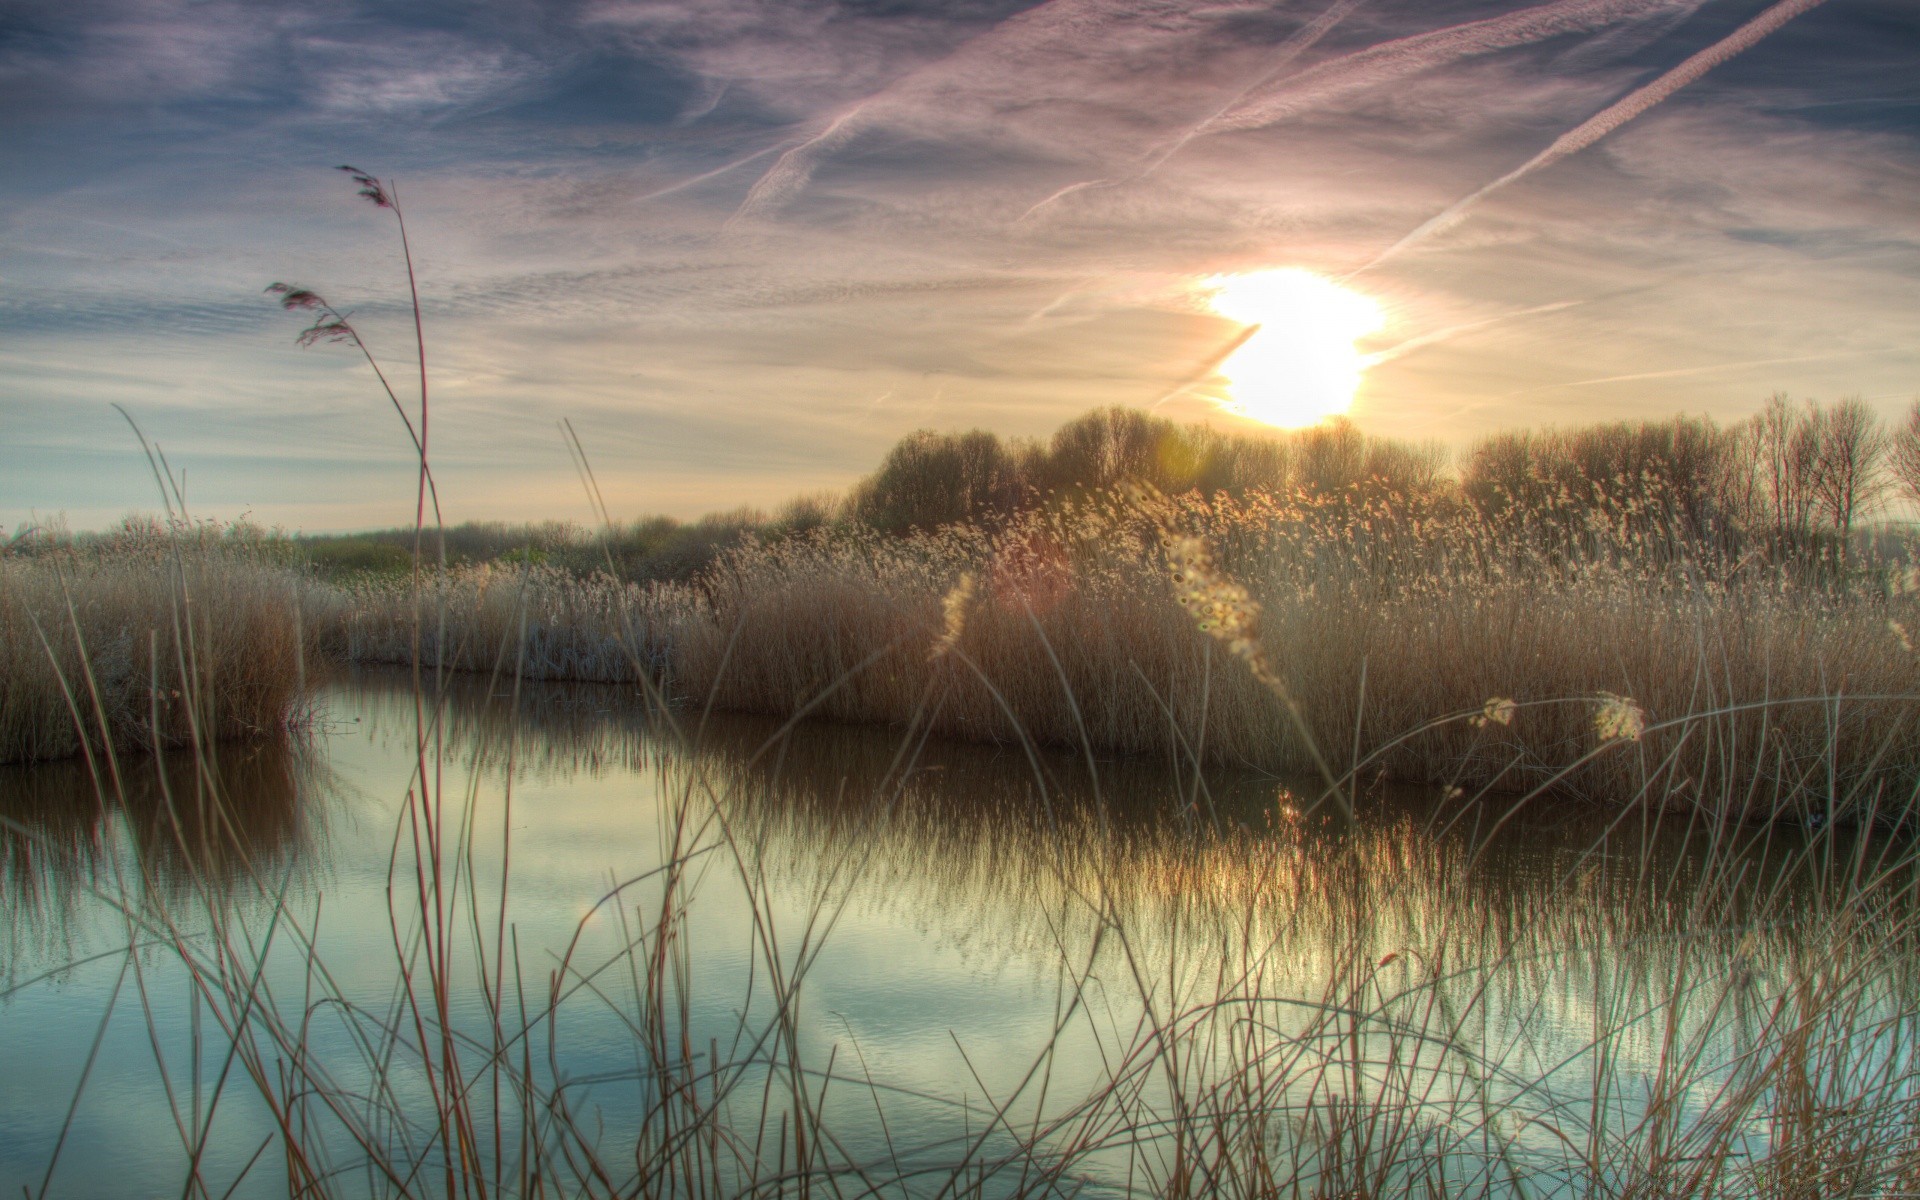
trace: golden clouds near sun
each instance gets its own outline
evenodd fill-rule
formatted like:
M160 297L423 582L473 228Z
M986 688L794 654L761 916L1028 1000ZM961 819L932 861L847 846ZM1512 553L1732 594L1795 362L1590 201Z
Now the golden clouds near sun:
M1200 284L1216 314L1256 328L1216 368L1231 387L1230 408L1244 415L1285 429L1308 426L1348 411L1368 360L1356 342L1384 327L1385 315L1377 301L1305 269L1287 268L1211 278Z

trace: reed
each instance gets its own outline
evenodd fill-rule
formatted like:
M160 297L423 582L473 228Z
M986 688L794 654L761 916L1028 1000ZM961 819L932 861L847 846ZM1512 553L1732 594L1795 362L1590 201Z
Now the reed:
M639 583L542 564L501 561L327 580L299 575L286 549L162 533L0 561L0 618L12 667L0 707L0 758L55 758L101 742L92 698L60 688L93 653L105 720L132 744L179 744L187 716L174 704L182 638L193 644L218 709L194 717L221 737L283 727L296 707L303 637L317 657L361 663L427 662L475 672L511 665L525 678L631 682L639 672L685 700L728 709L901 725L938 689L934 729L944 734L1298 770L1313 765L1313 747L1340 747L1341 768L1463 788L1533 789L1682 808L1710 795L1725 819L1905 817L1920 779L1920 740L1912 700L1920 608L1897 572L1860 570L1841 582L1810 580L1671 535L1635 511L1586 513L1577 526L1498 520L1440 497L1356 489L1340 495L1094 496L983 525L959 524L898 537L844 522L732 549L692 581ZM1176 541L1207 547L1222 580L1259 609L1257 642L1274 680L1255 679L1203 627L1208 596L1174 581ZM1644 728L1630 740L1596 722L1612 695L1631 699ZM1501 700L1513 705L1502 722L1456 720ZM1275 679L1304 724L1272 692Z
M43 760L114 748L149 749L287 730L301 720L305 663L301 611L305 585L297 575L222 541L217 531L173 531L129 525L112 542L78 550L0 556L0 762Z
M315 589L314 636L317 648L329 657L362 664L407 664L418 653L448 669L486 672L515 663L522 678L610 682L631 681L635 674L635 648L642 648L647 661L660 667L676 626L695 605L684 586L666 585L645 588L598 571L583 577L552 566L481 563L427 571L417 583L408 577L369 576ZM417 647L413 635L418 602L436 617L421 628Z
M990 530L959 526L903 539L845 530L736 553L706 578L700 609L686 609L670 657L678 687L728 708L900 723L938 686L937 730L948 735L1055 744L1298 770L1313 766L1313 747L1339 747L1342 765L1403 780L1518 791L1538 787L1663 807L1690 807L1709 797L1720 817L1904 815L1920 775L1912 686L1915 659L1901 631L1915 625L1913 600L1868 578L1843 588L1816 586L1707 555L1659 553L1628 523L1587 529L1584 548L1491 523L1472 510L1388 495L1347 502L1256 494L1251 498L1108 500L1058 508ZM1167 549L1178 537L1216 548L1223 579L1258 607L1258 650L1306 723L1296 727L1270 686L1227 658L1180 599ZM948 634L947 596L961 578L977 580L951 646L977 671L927 649ZM1598 721L1616 696L1630 698L1645 727L1629 740ZM1458 720L1502 700L1514 705L1500 722Z

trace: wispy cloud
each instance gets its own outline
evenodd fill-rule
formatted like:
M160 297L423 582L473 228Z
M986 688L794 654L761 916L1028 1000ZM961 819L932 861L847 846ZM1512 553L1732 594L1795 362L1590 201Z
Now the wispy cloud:
M1281 76L1365 0L1334 0L1322 12L1283 41L1259 77L1242 87L1205 117L1181 130L1122 180L1098 179L1077 181L1055 191L1028 208L1019 219L1027 221L1058 201L1086 189L1135 182L1144 179L1162 166L1194 138L1203 134L1211 123L1240 105L1251 95Z
M1037 102L1066 99L1091 107L1105 100L1120 102L1119 71L1161 67L1231 17L1255 13L1266 7L1251 0L1226 0L1202 8L1172 0L1049 0L1007 19L957 48L952 54L911 73L832 116L821 130L785 153L752 189L736 215L739 220L766 219L797 195L825 159L852 144L860 135L890 121L949 123L956 114L1008 117Z
M1705 75L1710 70L1747 50L1794 18L1819 6L1826 0L1780 0L1728 36L1693 55L1652 82L1638 88L1565 134L1520 166L1484 186L1426 222L1390 247L1372 266L1459 223L1474 205L1497 191L1594 144Z
M1326 108L1350 96L1469 58L1487 55L1567 35L1588 33L1625 20L1668 15L1697 7L1701 0L1556 0L1550 3L1392 40L1335 58L1257 90L1195 129L1194 137L1267 127L1315 109Z
M134 505L97 474L118 428L94 419L107 397L131 405L189 463L202 498L291 523L377 523L382 500L329 501L325 479L347 495L406 499L405 450L367 442L364 367L290 345L294 331L258 294L273 278L308 283L357 311L378 351L412 336L390 231L336 190L330 164L352 161L400 177L420 258L455 516L514 515L573 488L552 419L575 416L619 505L698 511L853 479L898 435L920 425L984 426L1035 435L1096 402L1186 408L1236 332L1192 302L1196 279L1286 264L1342 275L1451 210L1450 232L1355 279L1392 312L1355 411L1379 431L1465 440L1503 423L1691 410L1736 417L1771 389L1904 397L1919 377L1920 87L1909 70L1920 17L1904 0L1812 6L1809 0L1218 0L587 0L576 8L516 0L474 7L293 8L260 0L22 0L0 55L0 344L9 388L0 408L0 522L30 507Z

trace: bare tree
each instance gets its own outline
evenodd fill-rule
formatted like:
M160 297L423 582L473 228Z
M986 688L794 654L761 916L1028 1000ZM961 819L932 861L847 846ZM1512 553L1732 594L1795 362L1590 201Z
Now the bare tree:
M1843 398L1830 407L1813 409L1811 416L1816 448L1816 467L1812 483L1815 502L1836 535L1836 556L1839 566L1845 567L1853 525L1858 515L1870 510L1884 492L1888 436L1880 418L1860 396Z
M1920 399L1916 399L1911 406L1902 425L1890 434L1888 452L1888 472L1899 492L1910 500L1920 504Z
M1814 484L1819 465L1819 446L1812 405L1794 406L1784 393L1775 393L1751 423L1751 446L1776 549L1783 550L1804 542L1812 532L1812 518L1818 501Z

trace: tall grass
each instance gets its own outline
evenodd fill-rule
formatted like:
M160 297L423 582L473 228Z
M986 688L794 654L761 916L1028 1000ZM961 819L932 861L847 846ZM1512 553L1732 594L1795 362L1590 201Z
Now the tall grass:
M685 598L670 657L678 687L731 708L902 723L937 687L941 733L1226 761L1295 770L1311 766L1310 746L1338 747L1343 764L1405 780L1521 790L1539 786L1671 808L1711 801L1723 817L1905 815L1920 771L1912 698L1916 661L1901 632L1914 624L1914 602L1867 581L1836 591L1699 553L1663 553L1627 522L1590 528L1584 545L1393 494L1349 501L1256 495L1250 499L1105 501L1062 507L989 531L959 525L902 540L849 530L737 553ZM1223 658L1174 597L1164 543L1177 536L1198 536L1259 604L1261 649L1306 719L1303 739L1270 689ZM979 580L955 646L972 667L926 652L944 619L942 600L962 576ZM1595 721L1611 695L1631 698L1649 722L1638 741L1614 745ZM1507 722L1447 720L1503 698L1518 706Z
M419 580L374 575L315 590L314 639L320 652L348 662L406 664L418 653L450 669L483 672L514 664L523 678L615 682L633 679L635 647L658 666L671 640L671 628L686 606L685 589L668 584L646 589L601 572L582 577L555 566L482 563L429 571ZM419 629L417 643L414 624L419 603L437 618Z
M842 523L732 549L693 582L641 584L529 562L481 563L332 582L298 579L275 552L240 554L162 538L4 562L9 690L0 709L12 758L75 753L81 738L46 649L72 678L82 645L98 646L103 709L141 744L153 673L141 629L160 631L162 696L175 689L174 610L187 594L202 624L200 669L230 680L206 693L234 711L206 716L208 730L232 733L283 723L300 664L292 653L294 595L313 648L330 659L486 671L509 665L526 678L623 681L641 672L683 699L728 709L901 725L937 690L939 733L1296 770L1311 765L1310 746L1338 747L1342 767L1465 788L1537 788L1675 808L1711 797L1724 818L1905 818L1920 774L1913 701L1920 608L1897 575L1859 569L1840 583L1805 578L1682 536L1641 508L1587 509L1567 520L1502 519L1440 497L1369 488L1335 494L1091 497L981 526L961 524L901 537ZM1304 737L1269 688L1228 661L1180 602L1168 548L1176 538L1198 538L1259 607L1261 651L1305 719ZM1639 740L1617 744L1594 720L1609 696L1628 697L1647 720ZM1506 722L1448 720L1505 699L1515 706ZM179 741L181 717L161 704L163 741ZM945 604L961 578L976 581L956 612ZM930 653L952 619L951 654Z
M0 762L42 760L108 750L174 746L285 730L300 718L305 663L300 606L304 583L297 575L225 542L216 531L166 530L129 525L114 541L81 550L0 556Z

